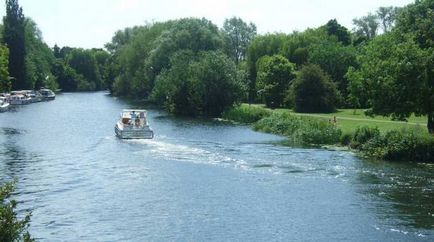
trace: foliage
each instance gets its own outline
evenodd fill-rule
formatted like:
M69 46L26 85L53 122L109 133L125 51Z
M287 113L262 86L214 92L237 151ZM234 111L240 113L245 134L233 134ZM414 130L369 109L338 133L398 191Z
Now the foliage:
M57 82L59 86L59 88L63 90L61 91L69 92L76 91L77 89L77 84L82 81L83 77L82 76L77 74L74 69L64 63L64 61L60 59L57 59L54 63L52 67L52 69L53 75L57 78Z
M434 47L434 31L433 27L434 17L434 0L419 0L412 4L410 4L400 10L396 20L396 31L403 34L413 34L415 42L419 44L419 46L425 49Z
M41 87L54 88L57 86L55 79L52 74L51 69L55 60L53 53L51 50L43 41L41 32L34 21L30 19L26 19L25 30L25 34L26 52L27 50L26 59L26 78L31 84L30 89L40 89Z
M389 131L384 135L378 135L364 143L361 148L364 153L370 156L385 160L396 161L430 162L434 162L434 137L415 129L405 129L401 130L395 130Z
M391 6L387 7L380 7L376 12L382 28L385 33L390 32L395 23L396 17L400 8Z
M355 27L353 31L354 31L356 42L360 42L374 39L377 35L379 24L378 20L378 16L375 14L369 13L368 15L358 18L353 19L353 23Z
M225 38L228 51L230 57L232 57L236 64L245 59L246 55L247 48L252 39L256 36L256 25L252 23L246 24L241 18L234 17L225 20L222 31Z
M309 48L309 61L310 63L319 65L324 71L328 73L338 88L338 89L345 99L347 98L348 81L345 75L350 67L357 67L357 60L356 51L353 46L344 46L339 42L332 40L325 40L312 45Z
M244 105L240 105L231 108L225 111L222 115L223 118L229 120L241 123L251 124L256 122L267 116L271 115L271 111L268 110L261 107L256 106Z
M193 115L220 116L225 109L231 106L241 98L242 94L242 83L239 79L235 64L227 56L220 52L209 51L197 53L190 51L181 51L172 56L170 63L170 69L165 69L157 78L156 84L152 95L153 99L159 103L164 103L168 111L176 114L185 115Z
M430 53L419 48L415 42L408 38L403 42L393 33L388 33L378 37L365 47L358 59L360 66L357 70L353 69L349 71L348 76L350 80L350 89L354 99L358 100L367 99L368 103L371 107L371 113L387 116L392 115L393 119L404 120L413 113L420 115L430 114L434 106L434 86L429 77Z
M297 117L284 112L275 112L254 124L255 131L256 130L286 136L294 143L309 144L335 144L339 142L342 131L332 124L326 121L318 119L305 117Z
M326 73L318 66L310 64L303 67L297 77L292 86L292 91L295 107L296 112L311 113L325 112L326 113L335 111L337 99L339 94L335 86Z
M79 81L77 84L77 90L82 91L89 91L100 90L103 85L101 75L99 70L97 61L92 51L90 50L77 49L73 49L66 57L66 63L72 68L79 74L83 76L83 79L78 79Z
M351 43L351 35L347 28L346 28L338 23L336 19L331 19L333 20L329 20L325 26L324 26L328 34L331 35L336 36L337 40L343 44L345 46L350 45Z
M0 45L0 92L9 92L11 88L11 82L9 78L8 65L9 54L9 50L6 46L2 45Z
M267 107L276 108L282 106L286 91L288 89L291 82L295 76L295 64L291 63L284 57L280 55L275 55L273 56L266 56L261 58L258 62L258 84L257 84L260 94L264 99Z
M356 129L356 130L353 137L350 142L350 146L353 148L361 148L362 145L366 143L370 140L376 138L380 136L380 130L376 127L372 128L372 127L363 126Z
M7 183L0 187L0 241L24 241L29 242L35 240L30 237L28 230L30 219L31 214L27 214L22 220L18 220L16 211L17 201L9 199L11 195L14 190L14 183Z
M9 50L9 74L13 77L12 82L12 90L25 89L30 89L32 85L26 78L26 61L25 59L26 55L25 32L25 18L23 14L22 8L18 5L18 0L6 0L6 15L3 19L3 42L8 46Z
M257 72L257 61L262 57L267 55L272 56L280 53L286 39L286 34L266 34L268 35L258 36L253 39L247 50L247 59L248 79L250 80L248 88L249 94L249 102L253 102L255 100L257 92L256 86Z

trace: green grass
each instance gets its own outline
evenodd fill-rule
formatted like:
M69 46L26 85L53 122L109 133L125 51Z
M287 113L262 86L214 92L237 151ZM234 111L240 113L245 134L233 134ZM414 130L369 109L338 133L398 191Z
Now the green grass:
M391 118L379 116L372 117L364 115L364 110L360 109L340 109L336 112L327 114L320 113L308 114L300 113L296 113L292 110L286 109L275 109L274 112L288 112L293 115L302 116L312 117L325 120L332 120L335 116L337 121L336 125L345 133L354 133L357 128L364 126L375 128L373 127L378 127L381 133L384 133L391 130L396 130L405 128L408 129L419 127L420 128L425 128L427 120L426 117L417 117L413 115L409 118L408 122L396 121L391 120ZM259 107L268 110L270 109L264 107L264 105L255 104L251 106Z

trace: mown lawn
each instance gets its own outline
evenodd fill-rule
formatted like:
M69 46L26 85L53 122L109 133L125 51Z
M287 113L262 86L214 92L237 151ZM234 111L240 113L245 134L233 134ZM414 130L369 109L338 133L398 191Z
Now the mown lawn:
M339 109L337 112L328 114L318 113L312 114L296 113L292 110L286 109L275 109L274 112L288 112L294 115L314 117L322 119L329 120L333 122L334 117L336 117L336 125L341 128L344 133L353 133L357 128L362 126L377 127L379 128L381 132L385 132L391 130L406 128L411 128L418 127L425 128L427 120L426 117L417 117L413 116L409 118L408 122L396 121L391 120L391 118L379 116L372 117L364 115L364 110L360 109ZM256 104L252 104L252 105L266 109L263 105ZM242 105L248 105L247 103Z

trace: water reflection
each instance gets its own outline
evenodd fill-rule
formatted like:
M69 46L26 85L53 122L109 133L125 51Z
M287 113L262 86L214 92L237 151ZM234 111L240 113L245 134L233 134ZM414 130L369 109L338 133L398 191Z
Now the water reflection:
M414 164L393 163L369 161L364 161L360 163L358 175L359 188L359 192L366 196L372 208L381 219L386 223L390 219L399 219L399 225L406 226L416 229L421 229L430 230L434 229L434 165L422 164L418 165Z
M39 156L36 154L30 154L25 152L23 148L18 145L20 135L25 134L25 131L11 128L0 128L0 173L3 176L0 176L0 180L2 183L18 177L21 177L29 165L35 161L39 160Z

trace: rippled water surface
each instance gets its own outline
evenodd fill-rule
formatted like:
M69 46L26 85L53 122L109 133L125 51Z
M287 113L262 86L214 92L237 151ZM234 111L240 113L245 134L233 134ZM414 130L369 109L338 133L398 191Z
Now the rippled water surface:
M19 107L7 113L0 113L0 182L18 178L17 190L14 198L20 201L19 211L32 210L31 234L40 241L300 241L434 241L434 165L400 164L361 160L349 152L291 148L279 145L281 138L251 131L248 127L230 125L218 122L173 118L161 111L149 109L150 123L156 134L155 139L124 141L114 137L114 125L122 108L138 107L101 93L60 94L55 101Z

